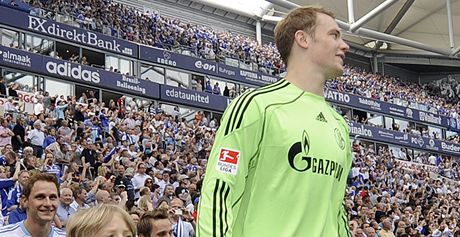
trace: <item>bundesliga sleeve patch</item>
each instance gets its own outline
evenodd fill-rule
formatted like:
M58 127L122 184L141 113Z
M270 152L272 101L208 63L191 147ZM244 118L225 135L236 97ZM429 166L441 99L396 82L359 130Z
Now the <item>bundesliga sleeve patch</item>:
M236 150L232 150L224 148L221 148L219 154L219 160L218 158L216 169L221 172L224 173L234 175L238 174L237 173L239 160L240 158L240 151Z

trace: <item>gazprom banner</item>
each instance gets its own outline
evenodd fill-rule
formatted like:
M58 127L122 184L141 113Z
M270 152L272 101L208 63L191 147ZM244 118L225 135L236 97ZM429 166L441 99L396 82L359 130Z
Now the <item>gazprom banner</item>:
M56 22L51 20L33 16L23 12L0 6L0 23L36 33L47 35L56 38L100 49L105 50L132 57L138 57L138 45L127 41L102 34L94 32L87 31L83 29Z
M160 87L160 96L161 100L185 105L207 109L215 111L224 111L230 102L230 98L223 96L216 95L208 93L191 90L161 84Z
M384 143L388 143L397 145L421 150L432 151L437 153L441 153L453 156L460 156L460 144L450 143L452 142L443 141L426 137L418 136L391 130L375 127L369 126L354 122L349 122L350 131L350 135L351 135Z
M236 81L260 86L273 83L279 80L279 78L261 73L242 69L207 60L184 55L164 50L141 45L139 58L142 60L165 65L196 72Z
M350 107L358 108L367 111L374 111L383 114L391 115L415 121L417 121L435 125L447 128L453 131L460 132L460 124L458 119L448 117L406 107L386 102L381 101L346 93L333 90L326 90L325 95L326 99L331 102L346 105Z
M133 94L147 98L158 99L159 97L159 84L153 82L119 74L92 67L69 62L16 49L0 46L0 65L16 68L24 69L28 71L38 73L79 83L83 83L102 88Z

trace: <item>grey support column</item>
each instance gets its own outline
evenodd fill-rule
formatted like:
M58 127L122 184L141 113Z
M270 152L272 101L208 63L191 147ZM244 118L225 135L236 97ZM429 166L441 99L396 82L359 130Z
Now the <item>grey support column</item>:
M447 15L449 36L450 47L452 50L455 46L454 37L453 26L452 11L451 4L451 0L446 0Z
M256 39L259 44L262 45L262 40L261 25L260 20L257 20L256 23Z

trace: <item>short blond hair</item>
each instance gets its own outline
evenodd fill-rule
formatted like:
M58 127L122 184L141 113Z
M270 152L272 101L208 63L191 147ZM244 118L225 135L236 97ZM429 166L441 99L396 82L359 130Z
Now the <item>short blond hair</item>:
M67 237L95 237L96 233L110 222L115 215L115 214L119 214L124 221L127 225L132 235L132 236L136 236L136 227L133 221L130 216L125 210L118 206L106 204L102 204L88 209L78 211L78 212L71 216L66 227Z
M99 166L97 171L99 176L101 176L105 177L108 172L107 167L103 166Z
M317 23L317 18L318 12L329 16L335 18L334 14L331 11L327 10L320 6L316 5L310 6L305 6L297 8L288 13L288 15L280 21L277 24L274 30L275 36L275 43L282 59L287 66L288 64L289 57L291 53L291 49L293 45L295 36L295 32L298 30L303 30L309 34L314 35Z

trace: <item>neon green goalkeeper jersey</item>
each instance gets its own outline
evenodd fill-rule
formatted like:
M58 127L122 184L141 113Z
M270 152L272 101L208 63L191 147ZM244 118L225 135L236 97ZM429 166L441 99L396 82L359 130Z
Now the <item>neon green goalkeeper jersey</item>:
M198 212L198 220L197 233L198 237L272 237L324 237L349 236L348 221L343 202L347 178L351 164L351 148L348 133L348 126L342 117L320 96L306 92L285 80L281 80L273 84L244 94L233 101L225 112L210 155L202 189Z

